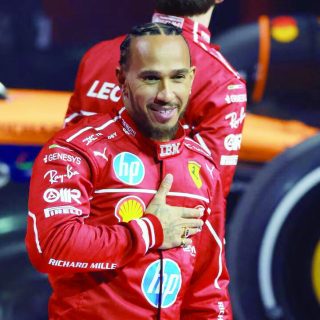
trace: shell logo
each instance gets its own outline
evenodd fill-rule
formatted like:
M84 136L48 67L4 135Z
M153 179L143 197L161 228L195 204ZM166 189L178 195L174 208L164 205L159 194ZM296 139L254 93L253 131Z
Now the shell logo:
M134 219L141 218L145 210L145 205L143 201L138 197L134 196L129 196L122 198L117 204L115 210L115 215L117 218L119 222L128 222Z
M271 34L273 39L279 42L288 43L294 41L299 35L299 30L296 19L292 17L286 16L281 16L283 17L279 17L272 19L271 24Z

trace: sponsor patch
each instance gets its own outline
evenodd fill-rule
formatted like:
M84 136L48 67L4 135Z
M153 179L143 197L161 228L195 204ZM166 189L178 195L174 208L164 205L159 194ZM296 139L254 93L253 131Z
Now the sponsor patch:
M198 189L200 189L202 186L202 180L200 174L201 165L194 161L188 161L188 167L189 173L193 181Z
M113 168L117 178L122 182L126 184L133 185L137 185L142 182L145 175L145 169L143 163L139 157L129 152L122 152L115 157L113 161Z
M220 165L224 166L228 166L231 165L229 166L237 165L238 159L238 155L229 155L231 156L226 155L222 155L220 161Z
M136 135L136 131L122 118L121 117L122 124L124 128L123 129L126 134L134 136Z
M212 164L211 168L206 162L206 168L210 174L210 175L213 179L213 173L215 168Z
M196 255L196 247L193 245L188 245L187 247L183 247L183 251L188 253L192 256L195 257Z
M101 85L99 80L95 80L94 82L87 93L87 96L90 97L105 100L110 100L114 102L118 102L120 100L121 96L121 91L120 87L113 83L106 82L102 82Z
M117 204L115 210L115 215L117 218L119 222L128 222L134 219L136 219L141 218L145 210L145 205L143 201L138 197L134 196L129 196L122 198Z
M230 121L229 124L232 129L235 129L239 127L243 121L245 117L245 114L243 106L240 111L240 115L238 116L236 112L229 113L229 114L225 116L225 119Z
M174 261L170 259L162 259L163 266L162 267L163 272L162 279L162 287L161 308L167 308L174 304L176 300L181 287L182 282L181 271L179 265ZM141 285L142 292L147 300L153 307L157 308L159 304L160 300L160 271L161 263L159 259L149 265L146 270L143 277Z
M108 161L108 159L106 155L107 148L105 147L103 150L103 152L98 151L94 150L96 151L93 151L94 156L96 157L100 157L107 161Z
M70 189L64 188L58 189L50 188L45 191L43 195L43 199L48 203L51 203L59 201L67 203L71 203L74 201L78 203L78 204L82 204L79 200L81 196L81 192L77 189Z
M180 153L180 148L179 150L180 144L181 143L167 143L165 144L161 144L159 145L160 149L160 157L163 158L170 156L175 155Z
M230 94L232 95L227 94L226 98L225 96L225 102L226 100L227 104L236 103L246 102L247 100L247 95L245 94L241 94L235 95L237 94Z
M107 136L107 139L110 140L116 138L117 134L116 132L113 133Z
M52 162L53 161L60 160L76 164L81 164L81 158L79 157L73 156L68 154L60 153L56 152L58 153L54 153L46 155L45 155L43 159L44 163Z
M227 136L226 137L224 140L224 146L226 150L231 151L235 151L240 150L241 144L242 135L240 134L231 134Z
M72 178L74 176L79 174L79 172L75 171L72 167L71 165L67 165L66 170L67 171L63 174L58 174L58 171L56 170L51 170L47 171L45 175L44 174L44 179L48 178L50 183L51 184L58 183L62 183L66 180L68 180Z
M182 29L184 22L184 18L180 17L167 15L163 15L158 13L154 13L152 21L154 22L169 23L181 29Z
M48 264L56 267L69 268L81 268L85 269L87 268L101 270L112 270L116 269L117 265L116 263L102 262L94 262L90 263L77 261L57 260L50 257Z
M219 320L223 320L224 319L225 311L225 307L223 302L219 301L218 304L219 314L217 319Z
M44 209L44 213L46 218L48 218L52 216L63 214L69 214L76 215L80 216L82 214L82 210L74 207L72 206L56 206L58 207L53 207Z
M84 143L86 143L86 146L90 145L90 144L98 139L98 137L104 135L101 133L95 133L97 134L92 134L81 141Z

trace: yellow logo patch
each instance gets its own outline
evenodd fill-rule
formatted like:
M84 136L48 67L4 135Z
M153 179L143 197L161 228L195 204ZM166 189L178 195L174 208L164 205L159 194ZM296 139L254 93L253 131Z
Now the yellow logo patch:
M188 161L188 167L189 173L193 181L198 189L200 189L202 186L202 182L200 174L201 165L194 161Z
M134 219L141 218L145 210L145 205L143 201L138 197L134 196L128 196L121 199L116 206L115 211L115 215L117 218L119 222L128 222Z

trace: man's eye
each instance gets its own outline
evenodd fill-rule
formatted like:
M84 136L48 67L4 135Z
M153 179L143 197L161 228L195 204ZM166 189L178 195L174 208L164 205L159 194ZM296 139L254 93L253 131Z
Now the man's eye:
M174 79L179 80L183 80L187 77L186 76L185 74L178 74L174 76Z
M156 76L155 76L149 75L151 76L146 76L142 79L145 81L150 82L154 82L159 80L160 79Z

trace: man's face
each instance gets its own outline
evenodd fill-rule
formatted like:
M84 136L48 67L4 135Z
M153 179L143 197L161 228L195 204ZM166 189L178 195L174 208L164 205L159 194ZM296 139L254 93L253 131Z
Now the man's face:
M130 57L128 63L128 70L125 71L121 70L125 105L129 113L141 131L147 136L153 139L161 141L167 141L173 138L176 132L178 121L182 116L186 108L191 90L192 83L194 76L194 68L190 66L190 60L189 51L187 45L181 36L175 36L155 35L153 36L142 36L133 39L130 45Z

